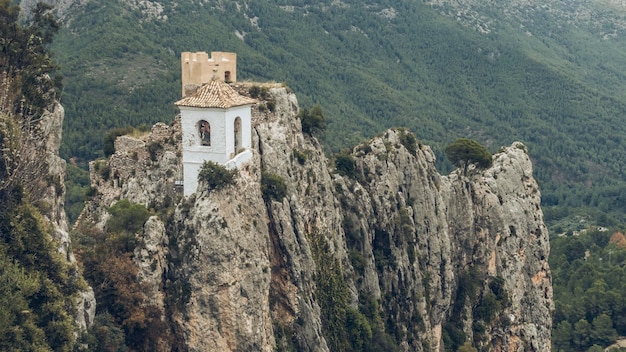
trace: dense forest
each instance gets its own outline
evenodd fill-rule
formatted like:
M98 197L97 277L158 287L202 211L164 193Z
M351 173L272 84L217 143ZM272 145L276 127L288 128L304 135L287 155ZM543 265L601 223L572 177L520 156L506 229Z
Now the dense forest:
M554 279L553 284L555 303L555 311L553 325L553 351L602 351L614 342L618 336L626 336L626 301L624 295L626 291L626 238L622 232L594 228L574 234L565 235L551 240L552 251L550 257L550 264Z

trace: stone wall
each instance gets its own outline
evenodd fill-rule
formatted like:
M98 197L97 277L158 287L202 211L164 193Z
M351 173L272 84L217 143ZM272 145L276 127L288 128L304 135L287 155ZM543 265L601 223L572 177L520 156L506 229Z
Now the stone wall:
M186 87L191 86L199 87L213 79L214 74L219 79L228 82L236 82L237 75L236 68L237 57L236 53L220 52L211 52L211 57L205 52L181 52L182 79L182 97L186 96Z

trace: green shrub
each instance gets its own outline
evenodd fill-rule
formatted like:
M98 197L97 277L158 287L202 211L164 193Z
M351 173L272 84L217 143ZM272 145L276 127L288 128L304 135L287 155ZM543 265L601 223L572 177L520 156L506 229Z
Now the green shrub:
M500 277L501 276L497 276L492 278L492 280L489 284L490 289L499 301L504 301L502 302L508 303L508 295L504 287L505 282L504 278Z
M95 228L91 228L87 236L96 241L92 244L82 247L81 254L85 277L92 285L96 299L99 305L99 315L109 312L110 316L104 315L83 338L90 340L96 340L96 344L88 346L90 351L151 351L156 350L156 345L161 341L168 341L170 337L169 331L161 319L159 309L147 303L144 288L139 281L137 267L133 261L134 245L130 245L125 241L134 236L116 233L104 233ZM125 208L124 202L119 210Z
M286 185L283 179L278 175L266 172L263 172L261 179L261 188L263 196L266 200L273 199L278 201L282 201L286 195L287 191Z
M474 318L488 323L494 320L497 316L509 303L509 296L504 286L505 280L501 277L489 277L490 282L489 282L488 286L478 304L474 309Z
M365 315L358 311L358 310L351 307L347 307L346 312L346 330L352 351L363 351L371 341L372 337L372 329Z
M106 181L108 181L110 177L110 167L106 161L107 160L98 160L94 162L94 170Z
M52 229L36 208L28 202L19 185L9 190L0 190L0 276L0 351L70 351L73 345L74 319L72 313L75 308L74 295L81 289L85 289L84 282L73 274L77 271L57 250L57 246L52 240Z
M366 260L362 253L358 250L350 247L349 252L349 258L352 265L356 273L360 275L364 275L365 272Z
M269 96L269 89L266 87L261 87L257 85L253 86L249 88L249 93L252 98L259 98L263 100L266 100Z
M1 1L0 6L0 28L2 35L1 67L3 72L8 72L15 78L9 94L2 94L9 97L13 96L16 103L21 100L21 104L13 104L11 97L7 105L4 101L3 108L10 108L10 113L20 114L23 107L28 107L26 114L33 116L40 115L45 107L53 103L55 96L49 92L61 90L62 77L59 73L59 67L53 61L48 49L49 45L60 26L50 11L51 6L42 2L32 7L32 18L28 27L21 25L20 8L11 1ZM21 95L21 99L17 98L17 94Z
M151 160L153 161L157 161L158 152L163 149L163 146L158 142L151 142L147 147L150 157Z
M302 109L298 116L301 120L303 133L310 135L314 135L321 134L326 130L326 121L321 108L318 104L311 109L312 110Z
M93 196L97 195L97 188L93 187L89 187L89 188L86 193L87 198L93 197Z
M198 182L205 182L207 185L209 190L218 190L231 185L235 184L236 177L238 173L237 169L228 170L223 166L212 161L205 161L202 166L198 176Z
M397 263L391 247L390 237L389 233L381 229L376 229L373 244L373 251L375 263L378 272L381 273L387 271L389 267L393 270L397 269Z
M105 311L104 313L97 314L95 317L93 326L86 331L83 332L77 341L77 351L87 351L86 347L88 347L90 351L125 351L129 348L125 344L125 335L124 330L119 327L115 322L115 318Z
M481 345L483 341L484 341L486 337L485 333L487 328L483 322L481 321L474 320L472 323L473 338L473 342L478 345Z
M111 171L110 167L108 163L105 163L103 167L101 168L100 173L100 174L105 181L107 181L110 179L110 175Z
M308 238L314 260L316 264L316 271L314 277L316 288L316 300L320 307L322 324L324 335L332 351L347 351L350 337L347 330L347 312L350 308L349 303L349 292L348 287L344 279L340 262L334 257L329 245L324 236L320 233L314 232ZM355 328L360 329L357 325L352 327Z
M413 155L417 155L418 144L417 139L412 133L405 129L401 129L400 132L400 136L399 134L401 144Z
M285 326L274 319L273 324L274 335L276 342L276 346L274 350L276 352L295 352L298 350L296 345L294 342L294 338L295 336L293 330L290 326Z
M494 294L490 292L486 292L482 298L478 306L474 307L474 319L478 319L487 322L491 322L502 309L501 305Z
M457 352L477 352L478 350L472 346L470 342L466 342L462 345L458 347Z
M108 212L112 215L107 222L107 228L109 232L118 233L134 233L138 232L142 229L144 224L149 218L150 214L146 207L140 204L132 204L128 199L122 199L109 208Z
M258 85L255 85L249 88L249 93L252 98L256 98L259 96L260 88Z
M308 157L307 153L301 151L297 149L293 149L293 155L300 165L304 165Z
M356 178L356 164L354 158L350 154L344 153L340 153L335 156L335 167L337 171L340 175L349 177Z
M466 335L463 330L451 323L446 323L443 327L442 337L445 347L445 352L453 352L457 350L466 340Z

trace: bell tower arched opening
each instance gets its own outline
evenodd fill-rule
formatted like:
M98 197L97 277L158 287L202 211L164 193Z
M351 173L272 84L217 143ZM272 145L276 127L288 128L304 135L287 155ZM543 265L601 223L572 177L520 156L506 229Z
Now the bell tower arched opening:
M234 121L234 149L236 153L238 149L242 147L241 143L242 139L242 134L241 117L237 116Z
M198 131L200 139L200 144L203 146L211 146L211 128L209 122L206 121L206 120L202 120L198 122Z

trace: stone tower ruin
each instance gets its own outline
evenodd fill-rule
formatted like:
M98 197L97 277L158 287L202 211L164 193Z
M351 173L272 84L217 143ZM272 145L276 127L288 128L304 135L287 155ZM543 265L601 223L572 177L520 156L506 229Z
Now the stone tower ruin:
M205 52L181 52L182 81L182 93L183 97L192 93L200 87L212 80L214 77L225 82L236 82L236 65L237 57L236 53L224 52L211 52L211 57Z

